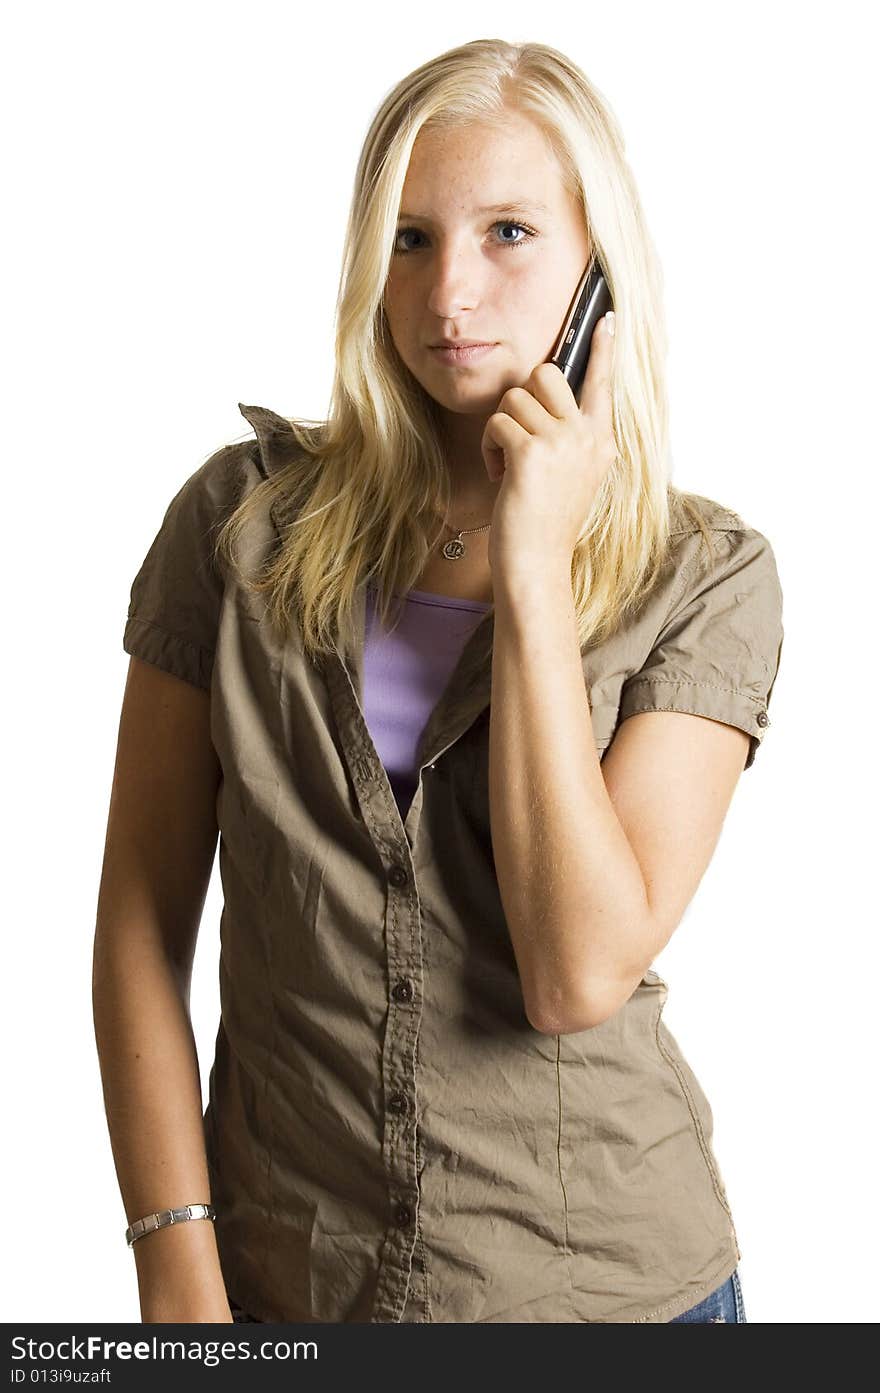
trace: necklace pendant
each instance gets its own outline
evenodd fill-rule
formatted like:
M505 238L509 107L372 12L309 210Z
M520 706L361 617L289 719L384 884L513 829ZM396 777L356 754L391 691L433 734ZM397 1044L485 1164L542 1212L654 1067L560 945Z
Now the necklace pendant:
M467 551L460 534L446 542L442 549L442 553L445 558L449 560L456 560L462 557Z

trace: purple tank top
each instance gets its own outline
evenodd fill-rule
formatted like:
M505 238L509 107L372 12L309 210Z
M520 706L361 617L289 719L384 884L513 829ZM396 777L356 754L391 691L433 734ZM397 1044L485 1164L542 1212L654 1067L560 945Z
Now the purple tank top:
M416 752L419 737L448 680L464 646L490 604L411 590L404 598L402 616L392 634L380 627L373 603L374 591L368 584L366 591L363 698L365 719L377 751L388 775L401 815L404 820L418 783Z

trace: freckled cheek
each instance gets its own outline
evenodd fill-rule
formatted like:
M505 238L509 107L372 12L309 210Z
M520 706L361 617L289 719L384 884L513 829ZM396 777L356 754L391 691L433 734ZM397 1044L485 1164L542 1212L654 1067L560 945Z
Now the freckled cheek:
M386 318L396 336L403 338L408 336L415 322L415 316L413 310L412 296L408 294L405 287L387 282L383 300Z
M399 303L399 296L386 291L383 301L383 305L385 317L392 338L399 350L405 348L409 335L408 323L409 319L404 306Z
M552 306L557 296L557 289L552 274L548 275L546 265L533 263L510 270L501 282L494 288L492 297L496 304L501 304L514 309L514 313L522 322L537 323L548 316L548 306ZM515 260L517 253L510 253L511 260Z
M550 346L551 351L558 337L571 303L571 288L567 283L561 286L547 285L543 299L535 304L533 321L539 338Z
M502 311L502 322L507 324L526 356L539 352L554 344L559 332L568 302L558 312L556 307L558 298L546 284L537 287L532 284L521 287L514 301L509 295Z

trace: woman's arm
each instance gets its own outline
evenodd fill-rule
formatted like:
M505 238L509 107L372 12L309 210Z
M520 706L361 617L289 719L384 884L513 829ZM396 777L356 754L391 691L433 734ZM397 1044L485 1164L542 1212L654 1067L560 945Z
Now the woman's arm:
M197 1053L188 1008L190 978L198 930L217 843L216 794L221 772L210 738L210 694L132 657L123 703L98 905L93 964L93 999L95 1030L112 1149L128 1223L157 1210L210 1201ZM133 1244L143 1321L232 1321L211 1220L194 1220L148 1233Z
M628 711L601 765L595 747L570 574L579 532L616 453L611 388L613 315L605 315L594 332L587 372L579 402L554 363L538 364L523 387L508 388L486 426L481 447L490 478L504 477L494 507L489 547L495 604L489 746L490 825L497 875L530 1023L545 1033L573 1033L600 1025L625 1004L677 926L707 867L748 755L759 690L772 684L782 633L777 614L780 593L771 550L752 528L724 534L728 569L712 581L716 597L709 612L699 600L695 644L708 652L682 682L691 705L682 711L655 700L654 709ZM730 662L730 645L738 653L740 690L719 686L711 652L720 646L720 669ZM745 609L750 618L740 632L730 616ZM723 619L713 634L712 609ZM653 672L648 687L668 680ZM693 710L699 693L705 717Z
M489 789L492 843L500 891L531 1025L547 1033L573 1033L600 1024L625 1003L677 926L710 861L748 751L749 735L728 724L674 711L636 713L623 722L601 764L596 750L578 637L569 568L517 577L510 570L494 579L495 616L490 725Z

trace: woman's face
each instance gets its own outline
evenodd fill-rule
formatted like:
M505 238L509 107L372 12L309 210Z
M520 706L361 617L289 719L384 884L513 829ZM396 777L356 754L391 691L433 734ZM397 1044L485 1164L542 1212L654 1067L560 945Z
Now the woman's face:
M384 306L391 337L403 361L428 394L451 413L490 416L507 387L523 384L537 364L549 358L590 253L581 204L564 186L560 167L539 127L519 113L510 112L502 127L474 124L446 131L422 131L414 145L402 196L395 251L385 289ZM433 346L442 338L472 340L495 346L468 358L438 353Z

